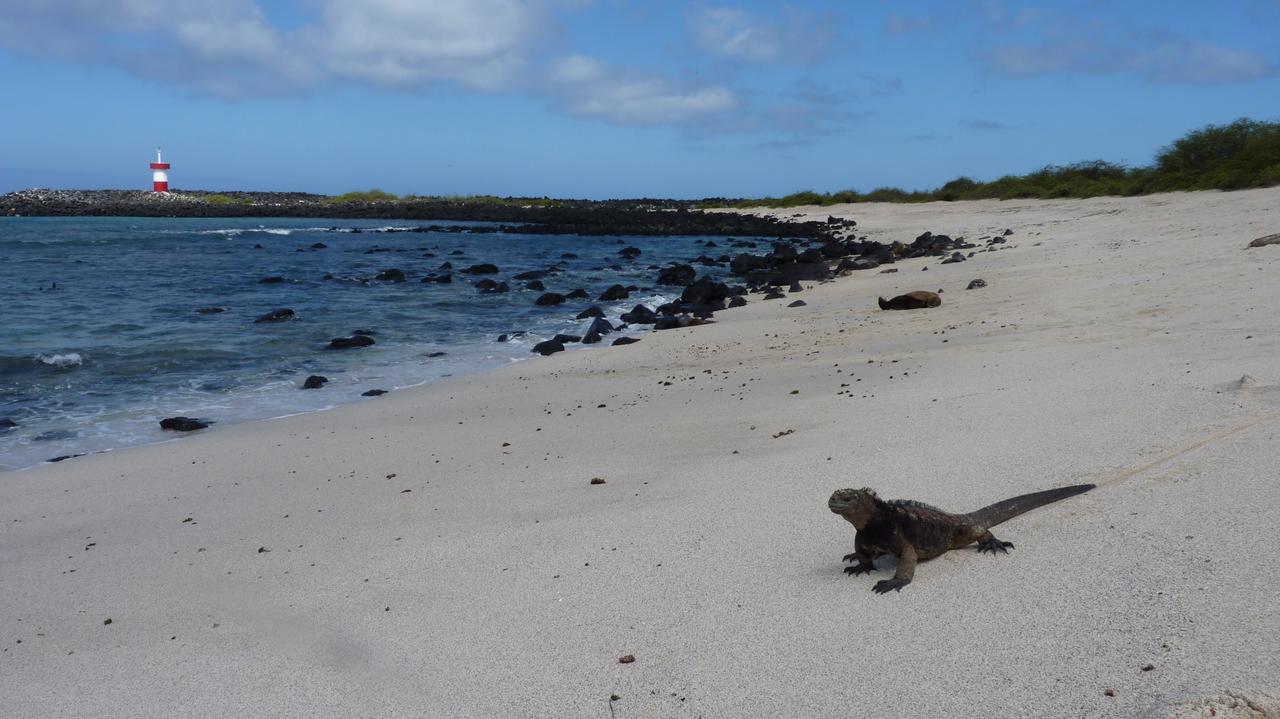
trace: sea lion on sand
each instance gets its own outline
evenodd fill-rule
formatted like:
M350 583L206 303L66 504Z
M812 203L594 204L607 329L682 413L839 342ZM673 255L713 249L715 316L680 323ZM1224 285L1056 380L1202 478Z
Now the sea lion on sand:
M925 291L913 291L902 295L896 296L887 301L882 297L878 298L879 307L883 310L904 310L937 307L941 305L941 299L939 295L933 292Z

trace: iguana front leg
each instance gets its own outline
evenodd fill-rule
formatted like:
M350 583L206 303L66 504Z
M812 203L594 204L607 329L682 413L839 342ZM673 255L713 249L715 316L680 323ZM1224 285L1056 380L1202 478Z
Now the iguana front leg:
M887 580L880 580L873 587L873 591L879 594L884 594L890 591L898 591L912 581L918 558L915 548L908 542L900 540L899 547L897 554L898 563L894 578Z
M848 554L843 557L843 562L849 562L858 561L858 564L844 569L844 572L849 575L854 576L874 571L873 557L869 547L866 544L860 531L855 535L855 552Z

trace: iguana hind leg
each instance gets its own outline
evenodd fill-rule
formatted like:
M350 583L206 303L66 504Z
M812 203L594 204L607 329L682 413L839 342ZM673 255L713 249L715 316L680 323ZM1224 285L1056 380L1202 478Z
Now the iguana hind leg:
M993 554L1000 553L1007 553L1009 549L1013 549L1014 545L1012 543L999 540L988 530L984 530L983 534L978 537L978 552L989 552Z

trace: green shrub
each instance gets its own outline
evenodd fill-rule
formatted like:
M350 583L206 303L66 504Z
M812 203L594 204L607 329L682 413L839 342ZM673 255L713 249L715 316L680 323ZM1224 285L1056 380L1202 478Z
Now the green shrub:
M1007 175L986 183L961 176L932 191L905 191L898 188L882 187L865 194L852 190L823 194L808 190L777 198L746 199L729 202L729 206L742 207L754 206L789 207L805 204L822 205L844 202L907 202L1034 198L1078 198L1100 196L1131 196L1159 192L1212 189L1229 190L1280 185L1280 122L1264 122L1242 119L1223 126L1211 125L1191 132L1159 151L1152 166L1132 168L1102 160L1084 161L1061 166L1048 166L1023 175Z
M326 201L334 203L365 202L376 202L397 201L399 198L395 195L375 188L367 191L348 192L340 195L328 197Z
M247 197L230 196L225 194L211 194L203 197L205 203L216 205L239 205L250 204L253 202Z

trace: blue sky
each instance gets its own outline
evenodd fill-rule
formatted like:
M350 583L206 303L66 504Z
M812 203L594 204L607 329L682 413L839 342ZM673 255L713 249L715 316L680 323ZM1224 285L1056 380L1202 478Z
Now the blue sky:
M163 146L174 188L290 190L332 193L375 187L400 194L491 194L598 198L744 196L893 186L929 189L962 174L981 180L1089 158L1146 165L1161 146L1191 129L1244 117L1280 121L1280 0L1066 2L1000 0L795 2L645 2L626 0L0 0L0 69L6 101L0 116L0 192L29 187L146 188L154 146Z

